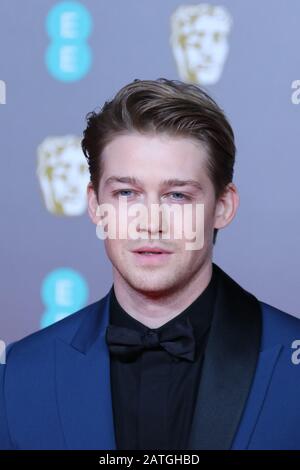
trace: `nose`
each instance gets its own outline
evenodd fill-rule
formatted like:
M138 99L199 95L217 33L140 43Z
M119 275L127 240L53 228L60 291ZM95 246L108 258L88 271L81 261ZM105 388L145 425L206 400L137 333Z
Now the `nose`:
M149 237L155 237L155 235L158 237L162 229L162 216L159 209L160 203L159 199L156 197L148 198L147 203L144 204L144 210L139 214L137 231L142 232L147 232Z

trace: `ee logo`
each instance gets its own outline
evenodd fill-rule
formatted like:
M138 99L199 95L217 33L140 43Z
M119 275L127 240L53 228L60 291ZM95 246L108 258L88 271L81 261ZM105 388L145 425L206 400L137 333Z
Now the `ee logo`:
M92 29L92 21L90 13L80 2L71 1L69 2L62 2L57 4L49 11L46 21L46 29L51 41L47 49L45 59L47 67L52 76L57 79L66 82L70 82L79 80L85 76L89 70L92 62L92 53L87 41Z

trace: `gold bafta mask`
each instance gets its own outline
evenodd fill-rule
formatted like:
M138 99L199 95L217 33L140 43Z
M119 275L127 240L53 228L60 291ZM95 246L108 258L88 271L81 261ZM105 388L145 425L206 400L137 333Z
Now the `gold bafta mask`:
M232 18L226 9L222 6L218 6L207 4L201 4L197 5L183 5L178 7L171 16L171 31L170 42L172 50L176 63L180 79L186 82L204 85L209 85L214 84L220 79L229 50L228 37L232 24Z
M38 159L37 174L46 207L48 211L56 215L75 216L83 214L87 206L86 188L89 181L89 174L87 162L81 148L81 141L79 137L70 135L64 136L55 136L47 137L38 147L37 151Z

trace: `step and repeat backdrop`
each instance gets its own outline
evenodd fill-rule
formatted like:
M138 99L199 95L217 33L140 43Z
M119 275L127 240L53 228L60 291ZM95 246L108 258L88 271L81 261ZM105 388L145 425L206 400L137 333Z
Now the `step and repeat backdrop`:
M300 114L300 2L296 0L227 0L207 2L167 0L94 0L58 2L47 0L0 0L0 55L1 261L0 265L1 293L0 339L8 343L53 323L104 296L112 285L112 270L103 245L87 215L86 187L89 180L88 168L80 146L86 113L98 108L120 88L134 79L155 79L161 77L186 81L202 86L224 109L235 131L237 154L234 181L240 193L240 207L237 215L228 228L219 232L214 254L214 262L260 299L296 316L300 316L299 278L300 190L299 126Z

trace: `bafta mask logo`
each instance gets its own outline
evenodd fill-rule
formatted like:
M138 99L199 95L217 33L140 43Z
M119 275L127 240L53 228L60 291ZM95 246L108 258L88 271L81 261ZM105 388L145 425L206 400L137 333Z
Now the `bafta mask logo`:
M83 214L87 206L87 199L86 190L89 179L89 172L87 163L84 155L82 151L79 137L71 135L59 136L47 137L37 148L38 160L37 174L46 207L48 211L56 215L75 216Z
M204 85L209 85L214 84L220 79L229 50L228 37L232 24L232 19L228 11L222 6L218 6L207 4L201 4L197 5L183 5L178 7L171 16L171 31L170 42L172 50L176 63L180 79L186 82Z

